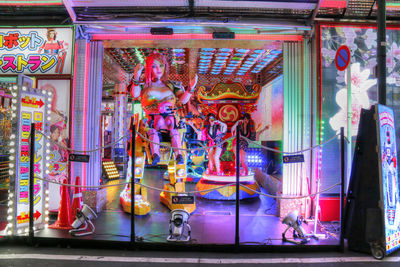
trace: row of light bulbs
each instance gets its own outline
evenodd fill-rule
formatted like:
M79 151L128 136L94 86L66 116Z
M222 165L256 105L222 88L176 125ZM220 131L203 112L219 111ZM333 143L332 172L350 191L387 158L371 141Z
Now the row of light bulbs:
M120 175L113 162L103 162L103 168L104 168L107 175L109 179L115 179L120 177Z
M12 133L10 137L9 150L10 154L9 158L10 162L9 164L10 170L9 168L10 181L15 181L15 177L16 157L17 157L16 152L18 150L16 146L16 135ZM7 220L8 221L6 234L11 235L15 232L13 223L15 214L14 193L9 191L8 203ZM18 92L18 85L14 85L9 87L12 96L13 96L11 108L12 111L11 116L13 120L13 124L15 125L15 119L19 111L17 106ZM51 112L52 92L43 90L41 92L47 99L48 104L46 105L47 109L46 114L47 114L46 121L45 125L47 126L51 119ZM45 161L50 161L50 143L46 139L45 146L45 155L44 166L46 166L45 172L48 176L49 172L49 168L50 164ZM45 204L44 225L47 229L49 218L48 204L49 198L49 190L45 190ZM17 235L25 234L29 233L29 227L16 230ZM22 91L26 91L29 89L25 86L22 86ZM38 230L34 225L33 230ZM33 214L28 215L33 217ZM33 90L37 92L40 90Z

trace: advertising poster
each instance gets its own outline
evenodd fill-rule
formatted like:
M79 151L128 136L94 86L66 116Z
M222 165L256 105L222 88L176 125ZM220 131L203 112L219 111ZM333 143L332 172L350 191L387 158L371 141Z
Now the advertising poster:
M396 139L394 114L391 108L382 105L378 105L379 121L378 127L379 133L381 165L380 167L381 171L381 191L382 189L381 197L383 201L386 248L387 255L400 247L400 214L399 191L397 161Z
M64 178L68 178L68 151L63 147L69 147L69 125L70 95L70 80L38 80L38 87L40 90L44 90L53 94L50 118L50 148L49 173L49 179L58 182L62 182ZM60 188L59 184L49 183L49 197L53 200L49 204L49 211L57 211L60 203Z
M18 73L29 74L71 74L73 47L73 28L56 28L51 27L47 28L20 28L16 29L8 28L4 28L0 29L0 74L14 74Z

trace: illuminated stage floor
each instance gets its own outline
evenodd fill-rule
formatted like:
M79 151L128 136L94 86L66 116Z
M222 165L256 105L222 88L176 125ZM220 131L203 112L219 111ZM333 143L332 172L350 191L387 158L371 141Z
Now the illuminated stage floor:
M196 211L190 216L189 223L192 229L192 244L234 244L235 236L235 201L218 201L196 198ZM286 227L282 224L277 216L276 201L271 198L260 196L260 198L240 201L240 243L252 245L294 245L290 243L283 243L280 236ZM124 213L119 206L119 193L123 188L109 187L107 197L107 209L99 214L98 218L94 222L96 229L95 234L79 238L115 241L130 241L130 214ZM135 235L145 242L165 242L168 235L170 214L168 209L159 202L159 192L149 190L149 198L153 208L148 216L135 216ZM145 184L162 189L164 183L162 176L163 170L146 170ZM68 231L61 230L46 229L36 233L36 237L56 238L78 238L69 236ZM307 245L339 245L339 240L332 237L328 239L322 239L318 241L312 239ZM187 190L194 190L195 183L188 183ZM307 232L311 231L312 225L303 225ZM292 237L288 231L287 238Z

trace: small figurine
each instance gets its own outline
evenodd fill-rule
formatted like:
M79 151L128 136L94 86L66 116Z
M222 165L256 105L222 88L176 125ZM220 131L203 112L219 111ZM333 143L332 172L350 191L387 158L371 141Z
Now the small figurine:
M208 142L208 146L211 147L208 151L209 160L208 165L208 169L206 170L206 174L213 174L215 169L217 175L224 175L220 168L220 158L222 151L222 144L223 138L226 134L227 130L227 125L221 121L217 120L214 114L210 113L207 117L204 130L203 131L203 135Z
M249 113L244 113L241 119L239 120L232 126L231 131L234 137L238 129L240 135L245 137L251 140L255 140L256 138L257 133L255 130L255 125L254 121ZM249 145L246 139L240 138L239 143L239 147L240 149L239 154L241 166L243 167L243 171L242 174L244 175L248 175L248 168L246 160L247 150ZM269 128L269 126L266 126L263 130L263 131ZM236 153L236 149L234 149L235 153ZM237 156L236 154L234 155Z

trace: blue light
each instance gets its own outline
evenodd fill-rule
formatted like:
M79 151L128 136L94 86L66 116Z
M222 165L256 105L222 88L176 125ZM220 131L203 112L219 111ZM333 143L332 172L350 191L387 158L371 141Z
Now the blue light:
M212 58L212 56L200 56L200 59L211 60Z
M248 49L237 49L236 51L239 53L243 53L244 54L248 52L250 50Z
M231 54L229 53L218 53L216 54L217 58L218 56L227 57Z
M260 49L256 49L258 50L254 50L253 53L260 54L264 52L264 50Z

